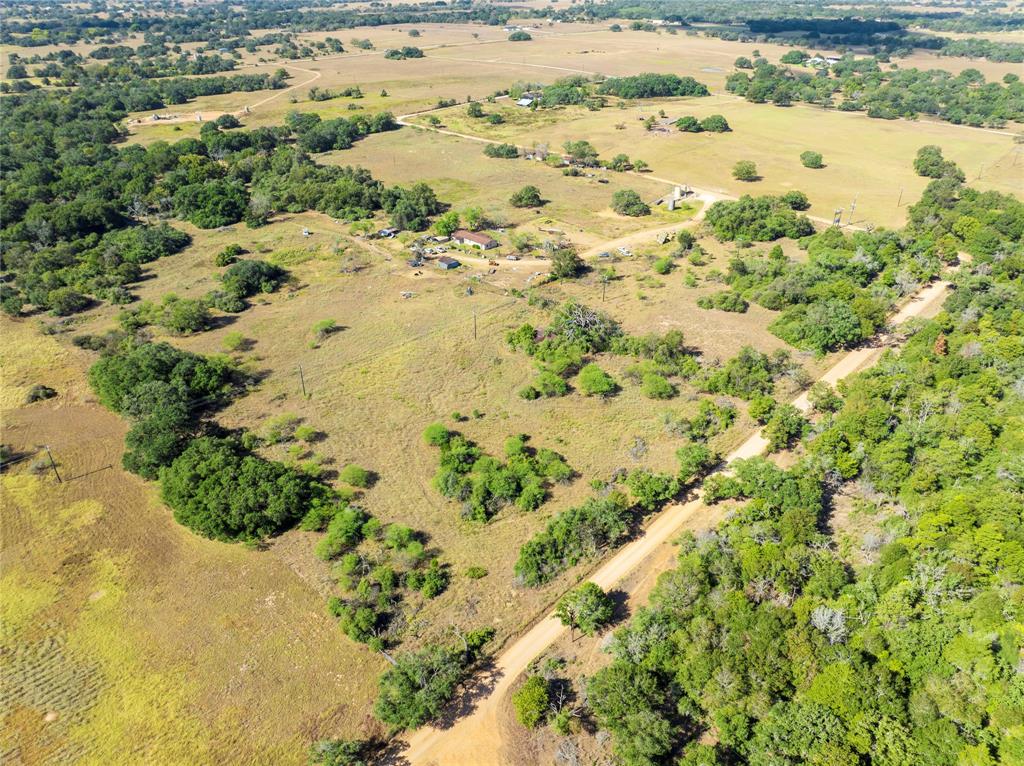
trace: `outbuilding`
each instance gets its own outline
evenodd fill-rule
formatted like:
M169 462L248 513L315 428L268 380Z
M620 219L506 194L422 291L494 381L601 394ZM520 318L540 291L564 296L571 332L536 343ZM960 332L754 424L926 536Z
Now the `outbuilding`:
M437 259L438 267L443 270L451 270L459 267L462 264L457 260L447 256L443 256Z

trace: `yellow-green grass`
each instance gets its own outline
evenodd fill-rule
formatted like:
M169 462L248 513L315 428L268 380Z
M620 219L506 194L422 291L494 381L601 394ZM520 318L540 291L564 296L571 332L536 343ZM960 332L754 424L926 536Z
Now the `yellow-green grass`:
M323 216L292 216L261 229L194 233L196 242L183 254L151 264L154 278L141 283L143 297L156 298L167 292L198 295L217 286L211 255L233 240L263 258L283 249L319 248L317 258L292 264L293 286L264 298L217 329L171 342L202 353L220 352L228 332L253 340L251 350L237 355L243 365L262 374L261 385L217 416L224 425L260 431L273 416L291 412L327 436L313 448L335 469L353 461L379 473L380 479L360 501L383 522L401 522L424 531L455 574L449 592L417 609L407 634L407 645L448 636L453 621L460 629L495 624L501 640L515 634L582 570L576 570L542 591L516 588L511 571L520 546L554 513L590 495L589 480L608 478L616 468L641 466L671 471L680 440L665 431L662 414L693 414L699 396L684 384L679 397L664 403L647 399L622 375L630 360L602 355L598 362L623 383L622 394L606 402L574 393L560 399L527 402L516 395L538 372L529 358L505 348L504 333L527 320L543 326L547 315L510 294L499 284L509 264L502 259L498 274L470 284L462 273L444 274L427 265L417 277L395 250L357 242ZM665 277L653 275L646 256L671 251L671 245L657 246L653 240L635 247L639 257L615 264L621 278L610 282L605 300L596 272L579 281L546 286L539 291L557 302L572 296L608 310L632 334L682 329L693 346L710 358L727 358L749 343L768 352L785 345L766 330L773 313L754 307L745 315L697 310L698 296L722 288L711 281L693 290L683 285L684 265ZM439 455L421 440L422 428L438 418L463 431L492 454L500 454L506 436L528 433L534 445L560 450L581 476L572 485L554 488L552 498L537 514L505 509L487 526L461 521L459 506L442 498L431 484ZM324 595L330 590L327 572L311 555L316 536L292 531L276 541L267 557L278 557ZM517 167L481 157L480 166L463 175L479 185L493 167ZM343 330L313 345L315 322L332 318ZM752 425L743 417L735 429L714 442L723 450L735 444ZM730 249L707 241L715 261L697 272L725 267ZM468 566L485 566L490 575L477 583L461 576ZM648 453L638 462L627 453L638 436L648 443ZM110 310L95 312L87 329L99 329L110 322ZM450 414L480 410L485 417L455 424ZM372 140L442 140L409 132ZM340 272L347 258L357 259L364 267L353 273ZM465 202L483 201L489 192L478 185ZM537 166L537 172L562 183L559 171ZM286 450L279 446L266 454L286 460ZM343 256L333 255L336 238L347 248ZM301 396L300 365L310 397ZM825 362L804 358L812 372ZM309 241L300 236L304 224L314 232Z
M363 728L380 662L373 654L343 639L323 610L323 597L276 555L199 539L174 523L150 486L118 468L125 427L118 417L87 401L84 368L90 356L39 334L33 323L3 320L4 349L18 352L5 358L3 440L19 454L31 454L38 444L50 444L65 482L59 485L48 471L32 474L29 460L13 466L0 480L0 562L0 646L4 692L0 707L0 761L27 764L139 764L305 763L305 747L318 736L358 736ZM11 409L27 378L57 386L58 399Z
M797 188L807 193L812 203L811 213L829 219L836 208L845 208L844 222L855 199L855 223L898 227L905 219L906 207L919 197L928 180L915 175L912 164L916 151L925 144L939 144L947 157L961 165L973 186L1020 194L1024 181L1021 171L1023 148L1004 133L966 128L930 121L876 120L860 115L798 106L783 108L746 102L727 95L694 99L660 99L592 112L578 107L531 112L503 101L485 106L506 116L507 123L495 126L482 119L468 118L464 105L436 112L449 130L527 145L539 142L556 149L569 140L588 139L606 160L621 152L649 162L654 176L734 195L780 193ZM733 129L729 134L683 133L671 128L669 132L646 131L641 118L656 116L662 109L672 121L687 114L700 118L716 113L724 115ZM741 159L754 161L763 180L752 183L738 182L731 177L732 165ZM803 168L799 155L806 150L822 152L827 167L817 170ZM426 124L426 116L418 116L416 122Z

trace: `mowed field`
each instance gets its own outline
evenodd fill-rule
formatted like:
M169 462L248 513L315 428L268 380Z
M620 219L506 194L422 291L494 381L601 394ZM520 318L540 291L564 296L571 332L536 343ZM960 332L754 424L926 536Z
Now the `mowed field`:
M0 641L2 697L0 704L0 762L13 765L60 764L303 764L307 743L316 738L366 731L366 715L381 662L374 654L343 639L323 609L323 598L273 555L199 539L175 523L152 487L119 469L125 423L93 402L83 374L92 356L40 335L34 321L13 322L2 321L4 442L19 455L33 455L40 444L50 445L64 483L57 483L51 472L32 473L30 457L0 476ZM22 407L27 388L42 381L58 390L58 398Z

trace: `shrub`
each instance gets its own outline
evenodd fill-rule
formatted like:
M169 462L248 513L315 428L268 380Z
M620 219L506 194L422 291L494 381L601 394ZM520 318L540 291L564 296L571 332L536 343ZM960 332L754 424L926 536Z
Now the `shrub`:
M532 36L528 33L522 30L516 30L509 35L508 38L509 41L528 41L532 40Z
M661 275L665 275L671 272L674 265L673 259L669 256L664 256L657 259L652 263L652 267L655 272Z
M367 488L372 484L373 478L373 473L355 464L347 464L341 471L339 475L340 480L346 483L359 488Z
M484 154L488 157L492 158L515 159L519 157L519 150L514 144L488 144L484 149Z
M578 383L581 389L586 395L606 397L610 396L618 390L618 385L611 376L594 363L589 363L581 369L578 378Z
M641 392L649 398L662 400L672 398L676 393L675 387L663 376L653 372L648 372L642 375Z
M226 334L222 342L222 346L225 350L234 352L242 349L246 344L246 339L242 333L237 331L233 331L227 334Z
M751 182L759 180L756 164L748 160L741 160L736 163L733 168L732 173L733 178L740 181Z
M313 443L318 437L320 432L308 425L301 425L295 429L294 435L296 439L300 440L307 443Z
M182 453L160 473L162 499L173 509L175 520L202 535L217 540L255 540L281 531L294 523L312 506L330 502L333 496L329 488L280 463L249 454L235 440L201 437L191 441Z
M780 197L780 200L791 209L797 211L802 211L807 210L810 206L810 202L806 194L795 190L787 192Z
M751 417L762 424L766 423L776 408L777 404L776 400L772 397L768 395L759 395L750 400L748 408L748 412Z
M680 131L685 132L698 133L704 131L700 121L696 118L690 115L686 115L678 119L675 123L675 125Z
M28 404L49 399L57 396L56 390L45 385L37 384L31 387L25 398L25 403Z
M805 168L816 169L824 168L823 158L822 154L814 151L805 151L801 153L800 158L801 163Z
M238 257L246 252L239 244L230 244L216 254L214 258L214 262L215 266L220 267L228 266L236 261Z
M548 683L543 677L534 675L529 677L525 683L512 695L512 701L518 721L528 729L536 728L546 717L549 705L549 696Z
M442 423L432 423L424 430L424 439L428 445L441 447L448 444L452 434Z
M729 290L703 296L698 299L697 304L700 308L707 309L716 309L729 312L740 313L746 312L749 306L748 302L738 293L734 291Z
M794 439L802 434L807 422L801 413L792 405L787 404L776 407L763 430L763 434L769 443L769 451L773 452L787 447Z
M488 571L486 568L479 566L472 566L466 569L465 574L466 577L473 580L480 579L488 575Z
M572 247L561 247L552 252L551 263L551 273L555 278L562 279L569 279L577 277L584 271L586 267L583 261Z
M48 291L46 298L46 305L55 316L66 316L84 310L89 306L90 301L88 297L69 287L61 287Z

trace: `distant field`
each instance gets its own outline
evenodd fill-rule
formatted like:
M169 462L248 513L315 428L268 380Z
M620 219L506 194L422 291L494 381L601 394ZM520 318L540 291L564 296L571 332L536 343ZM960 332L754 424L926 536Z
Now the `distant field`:
M242 71L271 71L281 65L292 69L291 85L305 82L326 89L360 85L367 97L360 100L341 99L316 103L308 101L306 85L289 92L240 93L198 98L195 102L158 111L163 114L190 114L196 111L236 111L270 96L274 98L244 119L248 126L280 124L288 110L297 109L335 116L347 114L349 102L370 111L389 110L398 114L429 108L441 98L482 98L517 81L547 83L571 73L615 75L633 74L644 71L671 72L694 77L720 93L736 56L751 56L755 50L775 63L790 47L780 45L732 42L697 35L608 31L608 24L567 24L543 26L533 31L534 39L528 42L508 42L502 29L478 25L415 25L347 30L304 36L315 40L331 34L346 44L346 54L294 62L279 60L267 51L243 59L257 68L243 67ZM969 67L980 69L988 79L999 79L1006 73L1019 71L1019 65L940 57L921 51L898 61L900 67L939 68L957 72ZM138 128L133 140L148 142L159 138L171 140L198 133L198 124L184 123L175 131L171 125L146 125ZM416 44L427 52L424 59L394 61L382 59L385 48ZM377 50L364 52L349 44L353 37L370 39ZM421 29L421 37L409 38L408 29Z
M779 193L795 188L809 194L813 214L830 219L835 208L848 209L856 198L855 222L897 227L905 218L906 206L916 200L928 181L914 174L911 162L919 146L936 143L963 168L974 186L1019 194L1024 186L1024 148L1006 134L960 127L931 121L877 120L860 115L799 106L785 108L754 104L727 95L696 99L663 99L633 104L624 109L608 108L595 112L576 107L531 112L502 101L486 108L506 115L506 123L498 126L465 115L465 105L435 112L450 130L526 145L545 142L554 150L566 141L587 138L606 160L621 152L648 162L655 176L735 195ZM728 134L647 132L639 120L656 114L663 109L672 121L686 114L700 118L717 112L725 116L733 130ZM752 184L732 180L731 167L739 159L754 160L763 179ZM823 153L827 167L814 171L801 166L799 154L807 149ZM425 125L425 116L416 120Z

